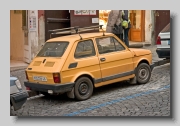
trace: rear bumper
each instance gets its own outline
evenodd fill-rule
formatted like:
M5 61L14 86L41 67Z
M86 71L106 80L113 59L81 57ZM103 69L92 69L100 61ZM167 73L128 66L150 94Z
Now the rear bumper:
M28 97L29 97L27 92L26 91L22 91L24 92L20 92L15 94L10 95L10 99L14 108L15 111L21 108L25 102L26 102Z
M32 90L42 92L48 92L48 90L52 90L54 94L55 93L62 93L66 92L71 91L74 86L75 83L71 83L61 84L41 84L28 82L24 82L24 84L25 86L30 88Z
M170 58L170 48L163 48L161 49L160 48L156 49L156 51L157 53L159 58Z

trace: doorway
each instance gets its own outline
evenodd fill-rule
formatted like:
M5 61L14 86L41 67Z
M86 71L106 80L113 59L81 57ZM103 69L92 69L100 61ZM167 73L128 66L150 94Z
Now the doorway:
M130 14L131 28L129 34L129 40L135 42L141 42L145 41L145 10L130 10Z
M30 53L31 47L31 46L29 42L29 38L28 35L29 37L28 24L28 18L29 20L28 16L29 18L28 14L28 10L22 10L22 28L24 32L24 62L29 63L30 63L31 59L30 56L31 58L31 51Z
M170 10L156 10L154 14L155 18L155 41L158 35L165 26L169 23L170 23Z

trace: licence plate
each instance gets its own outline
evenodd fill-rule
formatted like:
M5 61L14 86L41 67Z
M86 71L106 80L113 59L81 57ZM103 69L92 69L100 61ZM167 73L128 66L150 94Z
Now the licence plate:
M170 40L168 40L168 45L170 45Z
M33 76L33 80L38 81L47 81L47 78L42 76Z

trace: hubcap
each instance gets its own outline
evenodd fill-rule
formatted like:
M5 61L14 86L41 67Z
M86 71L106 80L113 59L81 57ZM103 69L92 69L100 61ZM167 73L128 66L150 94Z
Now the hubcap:
M142 80L146 80L148 78L149 74L148 70L146 69L148 68L141 68L139 71L139 78Z
M81 95L85 95L88 91L88 85L84 82L80 84L79 88L79 92Z

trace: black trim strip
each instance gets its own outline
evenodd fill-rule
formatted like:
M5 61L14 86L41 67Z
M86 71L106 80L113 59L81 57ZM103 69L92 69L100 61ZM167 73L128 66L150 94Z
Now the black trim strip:
M134 71L131 71L118 74L106 77L100 79L96 79L94 80L95 84L98 83L111 80L119 78L130 75L135 74L135 72L136 68Z
M128 71L130 72L125 72L123 73L110 76L103 78L103 81L106 81L115 79L126 76L133 74L134 74L134 71Z
M103 82L103 79L101 77L100 79L96 79L95 78L94 83L98 83Z

